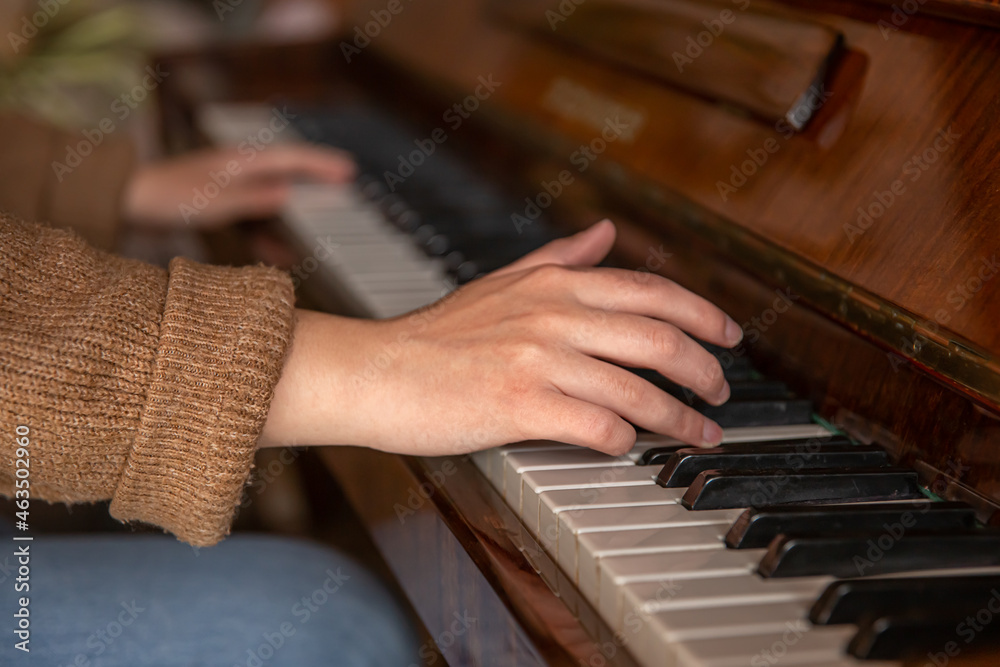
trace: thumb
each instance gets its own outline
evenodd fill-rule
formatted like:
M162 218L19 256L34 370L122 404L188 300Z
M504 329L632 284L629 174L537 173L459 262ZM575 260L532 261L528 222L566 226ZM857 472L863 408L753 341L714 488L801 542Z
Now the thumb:
M578 233L571 236L555 240L528 254L507 266L495 271L492 275L497 276L547 264L556 264L570 266L594 266L605 258L612 247L616 236L616 228L610 220L605 219Z

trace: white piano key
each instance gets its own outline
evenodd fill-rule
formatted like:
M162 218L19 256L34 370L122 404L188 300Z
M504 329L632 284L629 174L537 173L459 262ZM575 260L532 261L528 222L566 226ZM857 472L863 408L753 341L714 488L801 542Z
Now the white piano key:
M723 442L758 442L772 440L782 440L802 438L819 438L828 437L833 434L826 428L817 424L804 424L800 425L786 425L759 427L732 427L723 430Z
M640 616L663 644L673 644L685 641L754 635L762 635L785 632L789 623L798 624L806 619L812 604L811 600L802 599L795 601L737 607L708 608L679 611L662 611Z
M558 517L562 512L602 508L616 508L652 505L678 505L686 489L665 489L654 484L641 486L609 487L597 490L589 489L570 489L547 491L539 494L539 511L537 515L526 513L521 518L534 533L549 537L553 542L558 536Z
M471 460L484 476L488 478L489 450L480 450L469 455Z
M489 467L490 473L489 478L494 487L502 494L503 484L503 473L506 457L515 452L524 451L567 450L573 449L573 445L545 440L534 440L502 446L492 449Z
M560 551L560 564L571 579L577 583L581 590L591 600L597 600L600 578L599 569L602 559L609 556L649 553L667 554L681 552L726 549L723 539L728 527L725 523L685 527L607 531L577 534L575 550Z
M593 494L600 495L604 489L617 486L655 486L653 468L638 466L608 466L597 468L590 468L579 470L543 470L526 472L522 477L521 506L514 508L519 516L537 516L539 511L538 494L561 489L591 489ZM675 490L661 489L665 494Z
M787 609L802 608L800 618L805 618L809 608L826 586L835 580L830 577L766 580L754 575L739 574L724 576L725 568L718 563L707 565L721 576L701 578L697 576L693 553L681 557L689 562L681 568L689 571L665 572L666 577L640 583L623 583L623 604L609 611L606 604L599 611L609 624L634 637L636 645L654 646L662 650L689 640L699 640L698 633L716 640L735 635L765 635L770 632L760 624L783 620L765 612L767 608L776 609L781 605L789 605ZM885 578L919 576L949 576L996 573L1000 568L974 568L970 569L898 573ZM820 661L816 664L872 665L889 663L857 662L843 657L844 663ZM725 555L749 554L749 552L714 552L709 556L725 561ZM748 664L751 654L726 656L726 660L742 657L744 662L735 664ZM701 631L694 620L700 617L710 623ZM665 661L651 664L674 664L671 657ZM700 665L699 661L678 664ZM845 641L839 645L841 650L847 645ZM802 655L794 660L806 660Z
M722 443L728 443L774 441L805 438L822 438L829 437L833 434L826 428L817 424L799 424L795 425L786 425L755 427L732 427L724 429ZM677 440L664 435L649 433L638 433L637 438L637 445L643 445L643 450L657 447L684 444Z
M832 581L832 577L808 577L773 580L765 580L754 574L712 578L668 579L627 584L622 590L623 600L622 611L626 614L632 611L647 613L670 610L681 610L789 602L806 599L813 600L822 589ZM621 629L622 617L614 620L614 629Z
M599 575L599 590L595 604L603 617L611 624L622 616L623 589L630 584L704 578L721 578L737 576L748 576L754 573L765 550L731 550L727 549L676 553L665 556L659 553L612 556L602 558Z
M578 447L570 449L542 450L511 452L504 460L505 464L502 473L502 489L504 497L513 508L520 505L521 478L526 472L544 470L598 468L612 466L635 466L631 458L610 456L593 450Z
M640 632L635 635L634 654L643 664L648 666L669 665L679 667L747 667L759 665L801 666L806 665L827 667L839 663L851 664L843 650L857 629L852 626L822 627L810 626L806 620L786 621L784 629L764 634L748 634L665 643L665 639L657 633L661 629L653 618L642 616L639 620L642 624ZM868 665L857 661L856 665Z
M563 512L559 516L557 543L559 562L567 568L567 572L573 572L579 550L585 547L580 544L581 536L593 533L646 530L651 531L701 526L716 526L716 531L724 535L732 523L740 514L740 510L718 510L695 512L678 505L644 506L625 508L592 509ZM581 589L590 600L597 601L600 579L599 573L593 580L588 579L588 584L593 583L596 587L585 589L581 580Z

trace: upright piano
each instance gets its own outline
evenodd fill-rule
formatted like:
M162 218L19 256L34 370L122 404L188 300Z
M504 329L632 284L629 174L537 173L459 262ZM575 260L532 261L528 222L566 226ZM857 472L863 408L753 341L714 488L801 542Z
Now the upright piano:
M330 75L352 81L352 93L300 110L295 124L302 136L352 149L363 171L356 188L300 187L286 215L289 236L302 247L302 287L359 316L389 317L417 308L549 239L608 216L619 226L613 264L666 276L719 304L744 325L745 341L733 351L715 350L735 390L731 404L711 414L727 428L720 452L693 452L663 437L642 433L633 452L618 459L550 442L519 443L477 454L423 460L346 447L322 452L449 665L681 665L685 667L1000 664L1000 542L995 527L1000 521L1000 230L1000 3L987 0L366 0L328 51ZM326 234L340 248L320 262L310 250ZM646 374L681 398L691 394Z

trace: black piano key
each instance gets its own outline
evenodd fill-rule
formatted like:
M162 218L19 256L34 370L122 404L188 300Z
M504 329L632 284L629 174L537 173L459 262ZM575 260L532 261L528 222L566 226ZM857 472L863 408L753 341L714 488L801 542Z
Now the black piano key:
M795 398L793 393L783 382L771 380L744 380L736 381L730 380L730 396L729 401L734 402L781 400L789 400ZM669 394L691 406L703 407L707 405L691 390L667 380L656 384Z
M748 444L740 446L722 446L711 449L690 448L677 451L669 459L655 481L665 488L689 487L697 475L706 470L744 470L842 468L871 468L889 465L888 453L876 446L860 446L848 444L818 446L808 449L806 445L782 444Z
M737 426L746 427L773 426L812 423L812 401L801 399L783 400L730 401L720 406L702 405L694 405L695 409L724 428Z
M784 382L773 380L762 379L747 381L736 381L730 382L730 401L736 401L787 399L793 397L793 393Z
M784 577L828 575L844 578L888 574L909 571L1000 566L1000 530L929 533L905 533L896 539L888 531L878 536L866 535L851 537L801 537L780 535L773 540L758 568L758 573L765 577Z
M745 447L792 447L799 448L803 451L812 451L818 448L851 444L850 440L844 436L832 435L825 438L798 438L785 440L763 441L744 443L725 443L715 448L704 450L690 447L690 445L682 444L651 448L645 451L638 461L638 465L666 465L675 453L686 450L716 452L733 452Z
M665 445L647 449L638 459L637 464L642 466L653 465L662 466L676 452L691 448L689 444L683 443Z
M700 473L684 495L681 503L689 510L723 509L796 503L814 503L859 502L883 500L900 500L924 498L915 471L895 466L870 469L817 469L804 471L790 470L711 470Z
M984 598L989 596L991 591L1000 590L1000 575L963 575L959 576L888 578L876 579L852 579L837 581L827 587L811 608L809 618L812 623L819 625L858 624L866 618L896 615L913 609L934 610L951 615L965 615L983 606Z
M726 537L727 547L736 549L765 548L779 534L809 537L872 533L877 536L899 525L899 530L953 530L970 529L976 526L975 509L964 503L936 502L928 500L919 500L912 503L890 503L835 505L771 506L747 509L733 524Z
M991 621L995 615L994 609L1000 609L1000 600L994 594L988 593L982 596L981 604L969 617L955 616L944 616L932 612L912 611L896 615L869 619L863 622L846 649L850 655L865 660L901 660L909 658L919 658L922 664L943 666L949 662L950 658L959 654L991 650L1000 647L1000 622L983 622L977 618L979 612L984 612L986 618Z
M741 384L752 385L760 380L755 379L756 374L749 361L746 357L734 357L730 354L730 358L723 357L718 359L723 370L724 377L732 384ZM635 368L626 368L660 388L677 397L690 402L688 397L695 397L693 391L681 387L655 370Z

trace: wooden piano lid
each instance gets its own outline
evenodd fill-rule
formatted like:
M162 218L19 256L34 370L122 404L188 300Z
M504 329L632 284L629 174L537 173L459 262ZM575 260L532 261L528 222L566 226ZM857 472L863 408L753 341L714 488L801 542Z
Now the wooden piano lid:
M802 131L739 104L739 90L729 100L637 69L635 63L603 59L598 50L569 46L491 12L490 2L425 1L404 5L405 17L372 40L372 48L442 91L473 91L487 75L498 83L478 111L535 149L560 158L575 175L586 162L586 174L629 199L658 210L663 219L688 227L771 283L789 288L810 305L965 393L995 412L1000 403L1000 234L995 230L1000 211L1000 66L1000 31L914 14L899 25L892 24L892 9L877 3L753 3L752 11L803 26L807 54L843 47L811 92L815 112ZM576 150L602 135L601 119L614 117L625 127L597 160L572 162ZM576 3L540 3L566 18L551 25L554 33L573 21ZM714 14L739 3L699 3ZM994 3L976 3L975 11L993 13ZM934 10L948 13L956 3L940 2ZM630 7L649 7L646 2L621 2ZM808 44L827 39L818 51Z

